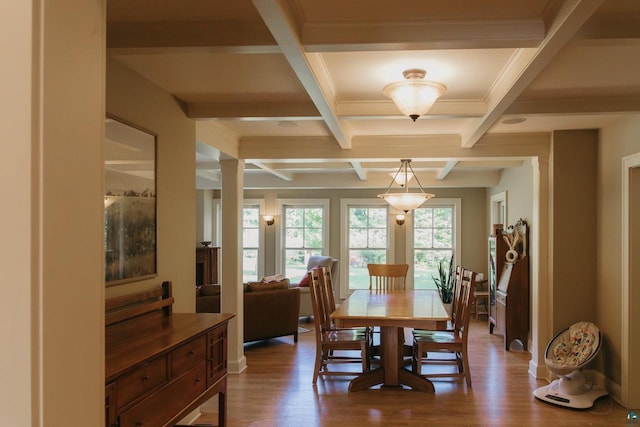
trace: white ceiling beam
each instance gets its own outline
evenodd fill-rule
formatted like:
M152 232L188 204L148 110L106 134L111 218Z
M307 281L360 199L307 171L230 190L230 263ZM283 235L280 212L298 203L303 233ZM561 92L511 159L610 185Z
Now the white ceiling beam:
M277 177L284 181L291 182L293 181L293 175L285 172L279 171L263 163L255 161L250 162L262 170L271 174L272 175Z
M384 189L389 185L390 177L385 173L369 174L369 178L365 181L360 180L353 174L348 172L338 173L312 173L301 175L293 182L284 182L271 175L255 173L245 173L244 182L244 189L266 189L270 188L325 189L337 188L344 189ZM437 180L435 172L420 172L419 177L422 187L426 190L430 188L475 188L496 186L499 182L499 170L478 172L480 171L452 173L446 181Z
M316 75L310 65L302 45L296 33L294 20L286 5L281 0L253 0L254 5L272 34L290 65L304 87L341 148L346 149L351 148L351 136L340 121L334 111L333 104L326 93L324 93Z
M564 2L557 13L545 38L538 49L520 49L506 74L500 78L504 80L496 85L489 96L487 113L480 119L474 120L474 124L463 132L462 146L468 148L473 146L487 132L506 110L513 101L521 94L588 19L602 4L604 0L573 0Z
M496 158L523 158L535 156L548 156L550 137L549 133L537 133L517 134L502 133L498 134L487 134L471 149L461 147L459 135L381 136L354 137L352 149L348 150L339 149L331 137L267 137L243 138L238 157L247 161L281 162L285 159L293 159L297 162L303 159L362 161L369 159L397 161L398 158L454 160L476 159L481 157Z
M502 20L422 20L399 22L389 22L309 23L304 25L301 32L301 38L307 52L332 52L355 51L461 49L535 47L544 39L544 22L540 19L504 19Z
M444 168L440 169L437 173L436 178L438 180L444 180L447 176L456 166L458 162L459 161L449 161Z
M367 180L367 173L364 169L359 161L351 161L350 163L354 170L359 180L363 181Z
M242 103L213 103L199 102L199 103L186 103L186 116L192 119L205 119L209 118L226 119L250 119L255 121L264 120L317 120L321 118L317 109L312 102L304 103L275 103L271 102L267 103L252 102Z

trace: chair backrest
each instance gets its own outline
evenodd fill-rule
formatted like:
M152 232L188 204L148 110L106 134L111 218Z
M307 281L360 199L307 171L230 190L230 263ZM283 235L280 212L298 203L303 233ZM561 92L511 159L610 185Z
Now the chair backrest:
M455 324L455 320L460 317L460 309L461 305L459 304L461 285L463 277L464 268L460 265L456 265L454 272L453 284L454 284L453 290L452 305L452 324Z
M334 293L333 292L332 272L330 266L322 266L320 268L323 279L322 281L325 294L326 294L327 306L329 313L333 313L336 309Z
M473 295L475 287L476 273L470 270L464 269L462 276L459 304L460 303L459 319L454 324L454 328L455 332L461 335L465 344L467 339L467 333L469 325L471 310L473 303Z
M370 282L369 290L404 290L406 287L406 277L408 269L408 264L368 264L367 267L369 272Z
M314 324L316 328L316 331L322 332L331 329L331 320L330 315L332 311L329 310L329 302L327 297L327 293L325 289L324 276L321 269L312 269L306 274L309 274L309 282L310 294L314 318Z

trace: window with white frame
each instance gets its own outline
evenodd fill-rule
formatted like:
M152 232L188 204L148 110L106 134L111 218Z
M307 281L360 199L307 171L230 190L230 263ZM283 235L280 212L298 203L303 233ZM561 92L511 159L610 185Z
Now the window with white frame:
M309 257L313 255L328 255L328 224L329 204L328 200L299 200L279 201L282 220L282 227L279 246L281 256L279 262L282 267L283 274L293 283L298 283L307 271L306 267Z
M254 281L258 280L258 270L259 236L260 214L259 207L243 207L243 282Z
M432 277L437 277L438 265L442 262L447 269L452 255L460 256L458 249L460 240L459 232L460 224L460 202L458 198L453 203L442 200L416 209L412 212L411 260L413 285L414 289L435 289L435 284ZM454 265L458 263L454 258Z
M388 218L388 208L384 206L348 206L348 279L349 289L369 289L369 276L366 264L373 263L387 263L387 256L389 235Z
M261 216L262 208L261 203L256 203L249 201L245 201L242 217L242 230L243 240L242 244L243 250L243 282L254 281L258 280L263 274L263 250L261 242L263 241L263 234Z

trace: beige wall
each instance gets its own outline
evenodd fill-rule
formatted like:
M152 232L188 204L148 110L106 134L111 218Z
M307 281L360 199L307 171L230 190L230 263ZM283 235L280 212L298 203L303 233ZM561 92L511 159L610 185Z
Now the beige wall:
M599 134L597 130L577 130L573 131L554 131L552 141L550 171L553 184L551 229L552 239L552 296L553 304L552 319L553 334L557 333L574 323L583 320L596 322L595 307L596 255L597 242L596 205L595 191L597 178L597 155ZM574 303L576 295L580 295L579 303Z
M640 115L636 115L601 130L601 139L599 147L597 195L597 209L598 213L597 228L598 247L596 275L596 316L598 324L604 335L604 343L602 359L605 375L617 384L621 382L621 358L626 356L622 354L621 334L622 330L621 304L622 284L621 258L622 254L621 237L622 230L621 193L622 172L621 167L623 157L640 152ZM640 365L640 341L629 342L635 350L631 352L636 359L630 363ZM637 331L640 327L640 318L636 316L633 326Z
M504 226L514 225L521 218L525 220L531 228L531 222L533 215L533 199L532 195L533 187L533 172L530 160L526 160L523 165L517 168L508 168L503 170L500 176L499 185L488 189L488 200L493 195L503 192L507 192L507 224ZM487 222L487 235L491 232L491 225ZM487 220L490 221L489 212L487 209ZM487 201L487 208L489 208L489 201Z
M165 280L173 282L173 294L176 300L174 307L175 312L195 312L194 286L195 282L195 248L194 243L196 214L195 181L195 122L186 118L173 97L116 60L107 59L107 99L106 108L107 114L112 115L157 135L157 262L158 274L157 278L107 288L107 298L155 286Z
M441 198L462 198L462 258L459 262L467 267L486 274L487 263L486 258L486 207L485 192L484 188L468 189L437 188L424 190L432 193ZM315 198L330 200L330 246L329 255L336 258L340 258L340 200L344 198L374 198L385 189L368 189L348 190L344 189L330 190L279 190L246 190L244 195L245 199L264 199L267 210L274 209L276 199ZM266 274L274 274L279 272L275 262L275 232L274 227L266 229L265 242L265 266ZM406 234L408 226L394 226L396 250L395 255L396 262L405 262L405 250Z
M0 351L0 410L3 425L28 426L104 426L104 326L103 203L102 142L104 131L104 27L105 5L103 1L69 0L62 5L58 3L21 0L0 2L0 92L4 101L0 109L3 133L0 151L0 196L3 201L0 225L2 240L0 263L5 293L5 303L0 315L0 334L3 344Z

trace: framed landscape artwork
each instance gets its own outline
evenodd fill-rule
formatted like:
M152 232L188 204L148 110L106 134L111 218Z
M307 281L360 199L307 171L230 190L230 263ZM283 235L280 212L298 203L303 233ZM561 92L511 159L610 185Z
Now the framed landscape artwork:
M105 163L105 219L104 236L105 258L105 282L107 286L154 277L157 273L156 264L156 139L154 135L114 118L107 117L105 125L105 141L104 145Z

